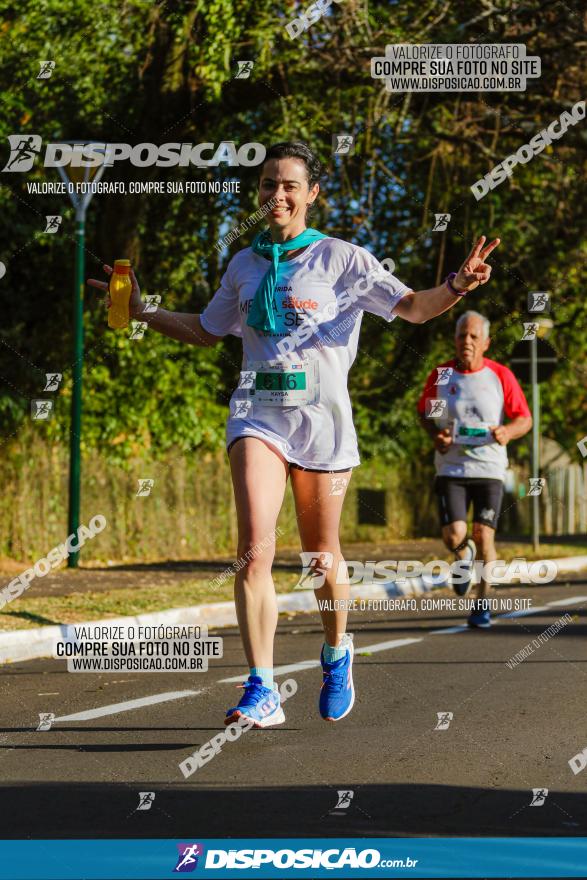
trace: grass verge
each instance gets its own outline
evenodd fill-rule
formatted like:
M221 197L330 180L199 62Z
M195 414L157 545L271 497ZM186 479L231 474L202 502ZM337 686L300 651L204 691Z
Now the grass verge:
M220 586L212 586L211 582L218 574L214 572L208 576L149 586L140 585L99 591L86 590L65 595L49 596L23 596L11 602L0 611L0 633L48 625L67 624L154 612L170 609L213 602L231 601L233 597L233 588L231 579ZM503 544L498 546L498 557L509 563L514 557L525 558L529 561L537 558L552 559L565 556L587 555L587 545L543 545L541 553L536 558L529 544ZM299 573L276 570L273 574L277 593L287 593L292 591L299 578ZM381 559L386 558L380 554L383 548L379 548L371 555ZM449 553L441 557L448 561L452 559ZM347 558L353 558L352 553L347 553ZM361 551L361 561L365 555Z

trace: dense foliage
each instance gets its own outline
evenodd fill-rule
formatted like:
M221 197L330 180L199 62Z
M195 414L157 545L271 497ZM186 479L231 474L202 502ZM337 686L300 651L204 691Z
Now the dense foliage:
M86 0L2 0L0 143L11 133L40 133L44 142L78 137L113 142L191 142L308 140L330 168L312 225L365 246L379 258L393 257L397 275L415 288L431 287L461 262L475 234L500 235L492 282L470 300L493 321L491 356L507 363L514 342L521 337L528 290L553 291L553 342L561 359L556 375L543 389L544 431L571 450L587 430L587 354L585 280L585 123L580 123L478 203L469 186L584 95L584 29L580 3L525 3L405 2L351 0L336 5L294 41L283 26L307 4L267 0L189 0L102 2ZM101 297L86 289L83 445L121 462L146 447L155 457L169 449L220 448L227 405L240 365L239 342L231 337L211 351L182 346L152 332L139 341L107 330ZM4 437L16 436L29 416L30 398L42 397L45 371L64 373L56 419L36 427L55 439L67 440L71 387L74 212L66 197L30 195L26 182L58 179L56 170L37 167L30 174L0 174L1 258L8 270L0 282L3 300L0 415ZM230 254L218 255L214 242L257 209L255 169L137 169L120 162L104 180L241 179L241 195L94 196L87 220L86 276L99 274L102 262L129 255L146 293L161 293L165 308L199 311L211 297ZM453 313L422 326L384 322L366 315L351 387L362 453L411 458L430 446L414 419L415 400L430 368L452 354ZM392 94L370 76L370 57L384 54L386 43L465 42L525 42L528 54L542 57L542 77L528 82L525 93ZM352 157L330 155L334 132L354 133L357 147ZM45 214L62 213L64 224L57 235L43 234ZM431 232L435 213L452 213L447 233ZM255 62L250 79L235 79L239 59ZM36 79L40 60L57 62L51 79ZM255 229L231 245L231 252L249 244Z

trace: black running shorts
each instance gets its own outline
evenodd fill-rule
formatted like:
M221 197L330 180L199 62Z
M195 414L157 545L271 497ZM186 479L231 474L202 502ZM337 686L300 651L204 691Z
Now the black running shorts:
M473 522L484 524L496 529L503 498L503 481L499 479L485 478L468 478L437 476L435 480L434 489L438 499L439 514L442 526L458 521L467 521L467 514L471 501L473 504Z

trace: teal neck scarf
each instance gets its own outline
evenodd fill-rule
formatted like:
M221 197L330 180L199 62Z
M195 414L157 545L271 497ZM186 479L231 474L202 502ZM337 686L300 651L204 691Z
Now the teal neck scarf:
M273 305L274 294L277 281L277 274L280 257L286 252L304 247L313 242L328 236L312 228L307 228L302 233L284 243L272 242L270 230L265 230L257 235L253 242L252 247L253 252L271 260L271 265L261 281L254 297L247 319L247 325L261 331L274 332L276 326Z

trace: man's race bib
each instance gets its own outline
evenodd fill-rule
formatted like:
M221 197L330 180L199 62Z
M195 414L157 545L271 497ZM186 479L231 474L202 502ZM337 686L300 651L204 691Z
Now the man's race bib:
M246 374L249 378L248 385L240 385L248 388L249 399L256 405L287 407L295 407L318 403L320 397L319 374L319 362L314 359L303 358L293 361L276 360L264 361L253 361L248 363Z
M488 422L478 422L468 423L455 419L453 423L453 443L475 446L484 445L490 443L495 442Z

